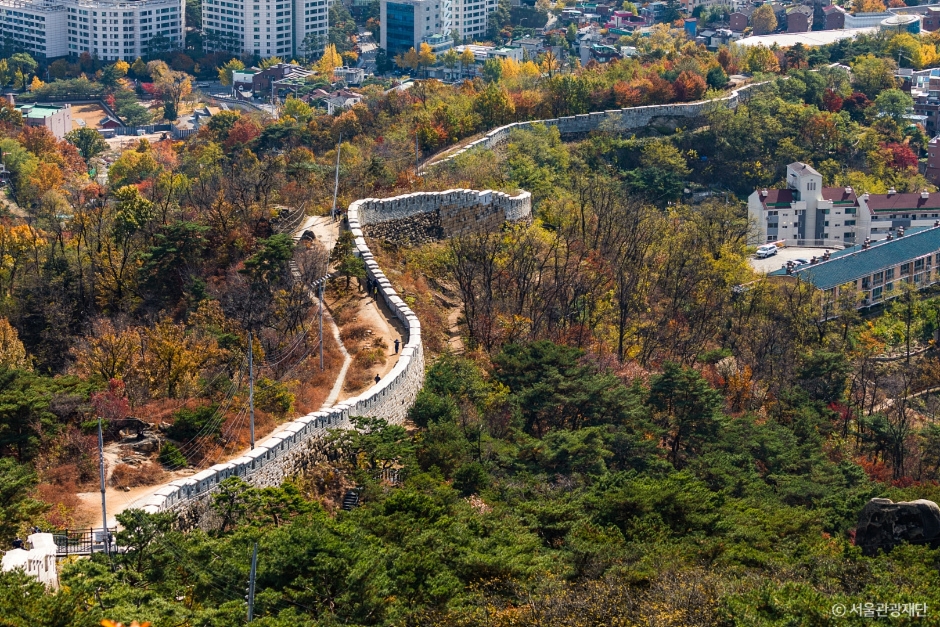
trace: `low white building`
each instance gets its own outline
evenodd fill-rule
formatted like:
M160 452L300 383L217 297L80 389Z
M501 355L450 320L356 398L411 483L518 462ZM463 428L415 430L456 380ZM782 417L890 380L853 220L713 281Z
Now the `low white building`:
M940 218L940 192L901 193L891 190L886 194L872 194L849 187L823 187L821 174L807 164L796 162L787 166L786 187L782 189L764 189L755 191L748 199L748 215L760 232L751 243L755 244L782 240L793 246L827 246L852 245L868 239L875 241L884 239L902 229L933 227Z
M363 96L360 94L346 90L340 90L333 93L328 97L323 100L327 107L328 114L332 115L362 102Z

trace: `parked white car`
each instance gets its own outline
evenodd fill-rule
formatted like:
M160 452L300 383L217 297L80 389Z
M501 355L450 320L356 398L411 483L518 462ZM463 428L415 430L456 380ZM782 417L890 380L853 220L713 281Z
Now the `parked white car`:
M777 246L773 244L761 245L763 246L758 247L756 254L756 258L761 259L769 257L777 254L778 250Z

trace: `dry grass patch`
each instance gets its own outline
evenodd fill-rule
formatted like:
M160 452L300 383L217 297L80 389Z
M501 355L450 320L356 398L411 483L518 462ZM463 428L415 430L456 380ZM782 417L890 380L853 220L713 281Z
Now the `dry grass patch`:
M159 465L148 462L137 466L126 464L120 464L116 465L109 480L110 485L117 488L131 488L158 484L163 482L167 474Z

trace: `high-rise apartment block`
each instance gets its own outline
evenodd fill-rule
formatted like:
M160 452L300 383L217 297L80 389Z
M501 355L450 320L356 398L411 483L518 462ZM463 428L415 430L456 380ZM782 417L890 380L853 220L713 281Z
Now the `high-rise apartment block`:
M327 40L329 0L281 0L273 1L261 0L203 0L202 13L204 41L207 50L229 52L233 54L253 54L266 58L276 56L287 58L317 56L322 52Z
M91 0L0 0L0 35L7 46L26 51L38 59L49 59L86 53L106 61L125 60L132 61L139 57L184 47L185 19L185 6L183 0L145 0L123 1Z
M449 0L451 21L450 28L446 34L452 34L455 30L460 40L466 42L482 38L487 28L488 17L490 13L496 10L498 6L498 0Z
M393 57L412 48L419 49L421 44L437 34L460 41L470 41L482 38L485 34L489 14L497 9L497 0L380 0L380 46L385 49L389 57Z

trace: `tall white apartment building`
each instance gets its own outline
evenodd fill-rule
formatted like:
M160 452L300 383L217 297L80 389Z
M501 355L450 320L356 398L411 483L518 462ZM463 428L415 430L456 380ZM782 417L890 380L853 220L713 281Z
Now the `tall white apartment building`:
M455 31L462 41L467 42L481 39L487 30L489 14L496 10L498 6L497 0L446 0L450 17L449 34Z
M276 56L286 58L315 56L321 52L327 40L329 0L203 0L202 13L204 45L207 50L229 52L235 54L254 54L265 58Z
M185 20L184 0L146 0L124 1L92 0L0 0L0 35L7 46L25 51L37 58L48 59L70 55L76 56L86 52L105 61L132 60L155 53L182 48L184 44Z
M26 52L38 60L66 56L68 52L64 35L66 28L66 7L64 2L55 0L44 0L33 2L21 0L6 0L0 3L0 35L5 46Z

